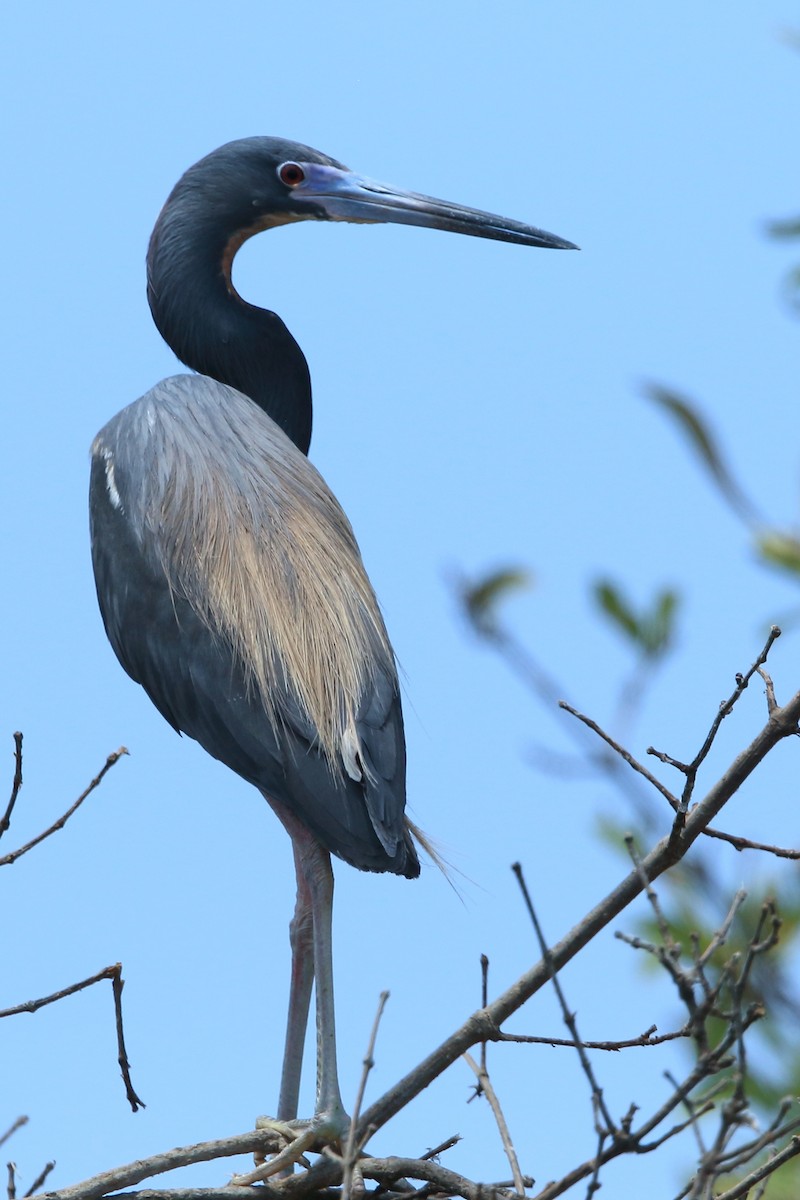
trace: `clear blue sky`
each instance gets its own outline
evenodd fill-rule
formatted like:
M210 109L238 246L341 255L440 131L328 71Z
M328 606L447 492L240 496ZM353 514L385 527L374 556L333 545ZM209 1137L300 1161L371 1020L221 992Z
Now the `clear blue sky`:
M627 654L590 614L586 586L600 571L614 574L641 603L667 582L685 594L679 646L628 739L637 754L653 742L682 757L697 747L718 703L759 648L763 626L794 606L793 588L755 566L741 531L641 390L652 379L698 397L759 504L776 522L797 520L797 329L779 303L779 281L792 256L763 237L763 222L798 209L794 144L800 63L784 37L798 16L790 3L633 6L627 3L377 3L96 3L10 5L2 19L6 182L3 189L4 327L0 746L9 787L13 729L26 733L26 784L8 841L21 842L55 818L120 743L132 751L64 832L3 874L3 1006L41 995L122 959L129 1052L145 1112L128 1112L116 1068L110 996L99 989L1 1027L4 1124L26 1111L32 1122L9 1149L28 1184L46 1157L59 1160L54 1187L169 1146L240 1131L275 1106L283 1033L293 881L289 842L258 795L169 729L112 657L96 607L88 553L86 498L89 441L112 414L177 367L146 309L143 258L152 221L181 171L224 140L262 132L300 139L376 178L534 222L582 245L581 254L548 253L399 227L292 227L248 242L235 266L240 293L283 315L310 360L316 403L312 456L352 519L404 671L411 813L459 871L463 904L432 868L417 884L337 870L336 942L342 1088L352 1098L379 991L391 991L370 1092L374 1098L479 1004L479 954L492 958L492 992L508 984L535 956L508 864L520 858L553 941L617 880L621 862L594 838L598 815L627 816L620 799L594 782L565 784L530 768L531 745L569 746L559 727L463 628L447 580L517 561L535 571L537 587L507 606L508 619L582 708L609 722ZM594 1148L587 1088L567 1052L496 1048L490 1059L525 1170L550 1179ZM625 1037L674 1018L672 995L641 975L610 931L564 979L586 1037ZM376 1149L414 1155L458 1130L466 1137L448 1164L478 1178L508 1175L489 1112L466 1101L471 1078L459 1065L376 1140ZM768 841L796 836L797 747L783 747L773 768L730 809L725 825ZM681 1060L648 1052L600 1066L615 1111L661 1094L661 1071ZM726 732L716 767L762 723L763 704L755 688ZM561 1033L552 999L540 996L513 1025L526 1032ZM778 644L774 677L783 696L798 687L797 634ZM736 884L750 864L729 854L724 868ZM192 1177L218 1183L225 1174L207 1167Z

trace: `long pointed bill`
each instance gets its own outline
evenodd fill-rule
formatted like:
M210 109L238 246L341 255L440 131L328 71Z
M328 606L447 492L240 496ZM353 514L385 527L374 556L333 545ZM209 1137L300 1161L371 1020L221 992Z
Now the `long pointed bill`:
M290 164L298 168L303 178L292 187L292 198L301 212L307 204L309 217L360 223L397 223L426 227L541 248L578 249L575 244L533 226L479 210L399 189L361 177L347 170L310 162Z

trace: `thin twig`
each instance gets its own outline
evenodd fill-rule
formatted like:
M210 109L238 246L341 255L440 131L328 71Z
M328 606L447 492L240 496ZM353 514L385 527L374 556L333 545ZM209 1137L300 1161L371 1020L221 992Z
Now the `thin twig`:
M480 959L481 969L481 1006L485 1009L488 1003L488 981L489 959L486 954L482 954ZM481 1044L481 1056L480 1063L482 1071L486 1072L487 1068L487 1044L484 1040Z
M581 1044L587 1049L609 1052L619 1052L626 1049L658 1046L676 1040L690 1036L690 1032L686 1027L663 1034L655 1034L657 1026L653 1025L637 1037L615 1041L595 1041L581 1038ZM513 1034L498 1030L490 1040L498 1042L543 1045L554 1047L576 1049L576 1044L573 1039L534 1035ZM627 935L616 935L629 942Z
M511 1168L514 1185L518 1195L524 1196L525 1187L517 1156L501 1106L485 1067L478 1065L469 1053L465 1052L463 1057L476 1076L482 1092L486 1097L494 1115L505 1153Z
M713 827L709 827L704 832L705 836L725 841L738 851L750 849L771 854L777 857L796 861L800 859L800 850L757 842L747 838L722 832Z
M112 979L120 969L120 964L115 964L104 969L93 976L66 987L52 994L11 1007L0 1010L0 1018L19 1015L25 1013L34 1013L45 1006L63 999L105 979Z
M680 808L683 813L687 811L694 788L698 771L711 749L723 720L728 716L748 686L753 675L759 672L766 661L772 646L777 638L781 636L781 629L774 624L771 629L764 647L755 661L745 674L738 673L736 677L736 687L726 701L722 702L700 749L690 764L684 764L650 747L647 752L681 771L687 777L680 802ZM767 708L770 717L779 709L772 696L773 704Z
M722 1193L718 1193L716 1200L743 1200L754 1185L771 1175L783 1164L800 1154L800 1136L795 1136L782 1151L778 1152L731 1188Z
M9 865L13 863L63 827L90 794L99 786L107 772L118 762L121 757L128 754L126 747L121 748L109 755L104 765L98 774L66 812L47 829L24 845L4 856L0 857L0 866Z
M614 751L617 755L656 789L667 801L672 809L677 812L681 807L680 802L668 788L627 750L594 720L564 701L559 701L559 707L574 717L592 731ZM795 861L800 859L800 849L786 848L759 842L709 826L703 830L703 835L710 838L724 841L740 852L744 850L753 850L768 853L778 857ZM651 748L647 751L664 762L677 767L685 772L691 768Z
M629 833L624 839L625 845L632 862L640 877L645 895L652 908L661 937L664 949L671 958L675 956L676 948L669 924L661 908L658 896L650 881L642 869L642 859L637 849L634 837Z
M22 752L23 734L18 731L13 734L15 746L15 767L10 798L5 812L0 820L0 839L9 828L12 813L23 782L22 769Z
M702 1159L707 1153L703 1137L701 1126L698 1118L699 1114L693 1100L690 1096L684 1096L682 1102L689 1115L691 1125L697 1144L699 1154ZM674 1076L668 1071L664 1071L664 1076L676 1090L679 1086Z
M125 1086L127 1098L134 1112L145 1105L135 1093L131 1080L124 1040L121 998L124 982L121 975L122 967L121 963L116 963L88 978L66 987L54 993L0 1011L0 1019L25 1013L34 1013L45 1006L59 1001L104 980L111 980L113 990L118 1048L118 1060Z
M800 1128L800 1118L795 1118L785 1123L781 1122L777 1127L771 1127L761 1135L727 1153L720 1155L719 1162L721 1169L728 1174L743 1167L763 1150L773 1146L778 1141Z
M49 1161L44 1167L24 1195L26 1200L34 1195L42 1186L56 1165L55 1161Z
M602 1130L598 1135L598 1144L594 1162L594 1168L587 1185L586 1200L591 1200L591 1198L602 1186L599 1179L600 1171L603 1164L603 1152L605 1144L611 1135L608 1130Z
M572 706L562 699L558 704L559 708L567 712L591 730L636 772L661 793L673 808L677 808L679 801L666 786L628 751L623 747L595 721Z
M739 889L734 896L728 911L721 925L709 940L707 947L697 958L697 967L704 967L710 960L714 953L724 945L737 914L747 898L747 892L743 889Z
M759 666L757 672L765 683L765 689L767 701L768 712L772 712L777 706L777 703L774 690L773 680L763 667Z
M115 1010L115 1023L117 1036L118 1054L118 1062L124 1083L127 1097L133 1112L146 1106L136 1093L133 1087L130 1072L130 1065L125 1045L122 1008L122 993L125 985L121 974L122 966L118 963L115 967L112 979L112 986Z
M440 1155L453 1147L461 1141L461 1135L456 1134L447 1139L435 1147L427 1151L420 1156L423 1161L436 1160Z
M21 1115L14 1121L4 1134L0 1135L0 1145L2 1145L11 1138L16 1131L28 1123L29 1119L26 1115Z
M353 1171L359 1153L364 1143L356 1140L356 1132L369 1074L374 1066L374 1053L379 1026L389 995L389 991L383 991L380 995L366 1053L363 1062L363 1067L348 1133L343 1159L342 1200L350 1200Z
M513 863L512 869L518 881L528 913L532 921L542 957L550 972L550 978L557 996L563 1019L572 1036L582 1069L590 1086L593 1104L602 1116L605 1129L610 1132L615 1131L615 1124L605 1103L603 1092L598 1083L578 1031L575 1016L567 1004L557 973L557 968L537 917L524 877L521 864ZM599 1125L596 1132L601 1133Z

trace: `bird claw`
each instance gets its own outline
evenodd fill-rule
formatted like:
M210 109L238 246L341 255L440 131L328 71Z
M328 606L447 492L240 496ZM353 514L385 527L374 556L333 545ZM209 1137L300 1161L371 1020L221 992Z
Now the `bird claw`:
M320 1150L325 1146L339 1142L343 1132L333 1125L328 1114L318 1114L309 1121L299 1121L287 1122L264 1116L257 1118L256 1129L273 1132L283 1143L283 1147L273 1154L269 1159L265 1159L262 1152L255 1155L256 1167L252 1172L233 1176L230 1184L237 1186L248 1186L290 1169L297 1163L307 1168L311 1165L305 1157L306 1152Z

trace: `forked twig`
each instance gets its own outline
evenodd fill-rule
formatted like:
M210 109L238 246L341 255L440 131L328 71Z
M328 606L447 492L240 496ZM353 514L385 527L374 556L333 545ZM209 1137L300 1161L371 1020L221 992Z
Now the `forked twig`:
M109 770L118 762L120 758L128 754L126 747L121 747L116 751L111 753L98 774L69 808L48 828L24 845L0 858L0 866L9 865L13 863L63 827L90 794L98 787ZM10 817L10 809L14 807L11 802L5 816ZM16 794L12 793L12 801L16 801ZM14 735L20 737L21 748L21 735Z
M125 1048L122 1012L122 991L124 984L121 973L122 969L121 963L116 963L88 978L66 987L54 993L0 1011L0 1019L25 1013L34 1013L42 1008L83 990L103 980L111 980L114 1001L118 1051L118 1060L126 1091L126 1096L134 1113L145 1106L134 1090L130 1076L130 1067Z
M799 692L790 701L770 712L767 722L700 801L693 805L678 836L663 837L634 868L535 964L501 994L473 1014L437 1048L363 1112L357 1124L356 1140L383 1126L466 1051L496 1037L506 1019L551 980L554 969L560 970L619 915L650 883L679 861L773 748L783 739L797 735L800 713ZM699 1117L707 1105L700 1105L689 1122L678 1122L664 1133L657 1132L699 1083L735 1064L735 1049L742 1034L761 1014L753 1005L741 1016L741 1021L702 1056L659 1109L633 1129L633 1109L620 1124L615 1136L607 1139L600 1156L603 1162L633 1150L638 1154L651 1152ZM63 1200L92 1200L188 1162L207 1161L229 1154L271 1150L275 1144L267 1132L257 1131L240 1137L176 1150L124 1167L56 1194ZM429 1181L425 1194L438 1189L473 1200L485 1200L487 1189L425 1160L361 1158L357 1164L362 1175L404 1192L400 1182L405 1176ZM321 1158L308 1171L259 1188L263 1200L298 1200L316 1190L336 1185L341 1180L341 1163ZM540 1200L554 1200L578 1181L597 1176L597 1154L539 1193ZM233 1186L225 1191L226 1200L246 1200L253 1190ZM174 1200L189 1200L189 1192L170 1191ZM149 1190L150 1200L168 1193ZM206 1200L218 1200L216 1192L206 1191ZM707 1003L701 996L698 1009Z
M755 674L763 675L762 668L766 661L773 644L781 635L781 629L774 624L770 630L767 640L757 659L745 673L736 673L736 688L727 699L721 703L704 741L691 763L685 764L650 746L647 752L665 763L674 767L686 776L686 782L681 796L679 812L685 813L688 809L699 769L711 749L723 720L729 715L748 686L751 679ZM778 709L773 692L768 699L768 712L770 716Z
M718 1193L716 1200L744 1200L754 1185L769 1177L784 1163L789 1161L800 1153L800 1136L795 1135L791 1140L782 1150L769 1157L766 1161L731 1188L722 1193Z
M594 720L563 700L558 702L560 708L568 713L598 736L613 752L649 783L666 799L673 811L681 815L686 812L700 766L709 752L723 719L729 714L755 673L765 680L769 715L778 709L771 677L762 669L774 641L782 634L778 626L773 626L766 643L759 656L747 672L736 676L736 688L730 697L721 705L703 745L691 764L685 764L649 746L647 753L674 767L687 776L687 782L680 800L651 772ZM750 849L790 860L800 860L800 849L780 847L724 832L710 825L702 831L704 836L727 842L739 851ZM676 833L681 829L679 823Z

